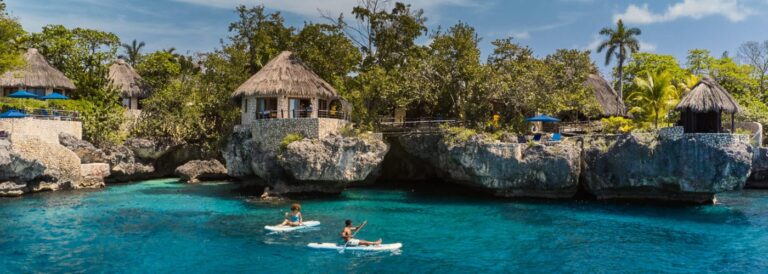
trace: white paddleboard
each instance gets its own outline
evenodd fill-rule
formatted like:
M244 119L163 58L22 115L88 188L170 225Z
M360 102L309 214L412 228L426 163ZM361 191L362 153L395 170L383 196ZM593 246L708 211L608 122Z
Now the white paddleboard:
M383 244L379 245L365 246L348 246L344 249L344 245L339 245L335 243L309 243L307 246L311 248L318 249L323 249L340 250L342 249L354 251L391 251L400 249L403 245L401 243Z
M270 226L270 225L263 227L267 230L275 232L288 232L305 229L313 227L320 225L320 221L304 221L302 226L292 226L282 225Z

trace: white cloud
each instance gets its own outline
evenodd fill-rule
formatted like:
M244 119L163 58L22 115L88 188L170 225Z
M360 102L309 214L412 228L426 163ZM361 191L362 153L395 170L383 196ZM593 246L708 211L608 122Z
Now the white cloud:
M640 43L640 51L645 52L653 52L656 50L657 46L655 43L652 43L643 41L639 41Z
M683 18L700 19L705 17L718 15L724 17L732 22L738 22L744 20L749 16L755 14L754 10L748 8L737 0L683 0L685 1L668 6L663 13L656 13L650 10L647 4L640 6L632 4L622 13L614 14L613 19L615 21L622 19L625 23L648 24L672 21Z
M511 36L516 39L520 39L522 40L531 38L530 37L530 32L526 31L517 32L513 31L514 32L510 32L510 36Z
M349 13L354 6L358 5L359 0L330 0L316 1L294 0L174 0L174 1L213 7L230 9L238 5L244 5L248 6L257 5L263 5L269 8L281 11L293 13L306 16L315 17L319 16L319 11L327 12L331 14ZM403 1L413 5L413 7L428 10L435 7L442 6L450 6L479 7L480 5L470 0L412 0L410 1Z

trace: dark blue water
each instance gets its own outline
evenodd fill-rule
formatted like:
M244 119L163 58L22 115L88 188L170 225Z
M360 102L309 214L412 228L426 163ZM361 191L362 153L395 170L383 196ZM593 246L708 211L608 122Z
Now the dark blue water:
M269 235L262 227L279 221L287 205L272 205L252 202L232 192L233 185L224 184L182 185L168 179L135 184L119 185L96 191L48 193L20 198L0 199L0 273L37 272L165 273L244 272L274 273L405 272L476 273L481 271L550 273L557 272L631 272L714 272L751 273L768 271L768 192L750 191L719 196L721 204L713 206L679 207L648 206L597 202L560 201L518 202L449 196L432 196L396 190L350 190L339 198L303 201L305 218L323 222L319 229L303 233ZM387 242L403 242L402 252L369 253L310 250L304 246L310 241L337 241L337 235L345 218L370 221L358 236L374 240L380 236Z

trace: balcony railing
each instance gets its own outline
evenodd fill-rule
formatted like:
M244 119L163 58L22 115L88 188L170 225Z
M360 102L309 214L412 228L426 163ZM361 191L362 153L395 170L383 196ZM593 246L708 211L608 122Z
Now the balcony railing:
M66 110L48 109L15 109L23 113L28 117L35 119L48 120L76 121L80 121L80 117L77 111ZM3 112L16 108L3 107L1 111Z
M255 114L255 120L271 119L284 118L312 118L312 110L295 110L291 111L279 110L267 110L265 111L257 111ZM330 110L319 110L316 117L321 118L343 119L345 120L349 118L346 112Z

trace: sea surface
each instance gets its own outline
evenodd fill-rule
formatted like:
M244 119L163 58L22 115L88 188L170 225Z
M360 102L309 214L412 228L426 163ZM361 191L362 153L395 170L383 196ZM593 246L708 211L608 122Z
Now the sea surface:
M289 204L264 204L236 193L233 185L224 183L187 185L168 180L154 180L134 184L114 185L102 190L46 193L0 200L0 273L59 272L118 273L476 273L483 271L541 273L653 273L664 272L687 273L717 272L738 273L768 273L768 191L746 191L719 195L719 204L710 206L657 206L589 201L513 201L386 189L352 189L337 197L301 201L305 219L322 221L318 229L299 233L269 234L263 227L280 221ZM381 237L386 242L401 242L404 246L400 252L343 252L316 250L305 247L308 242L335 242L346 218L369 222L357 237L372 240Z

